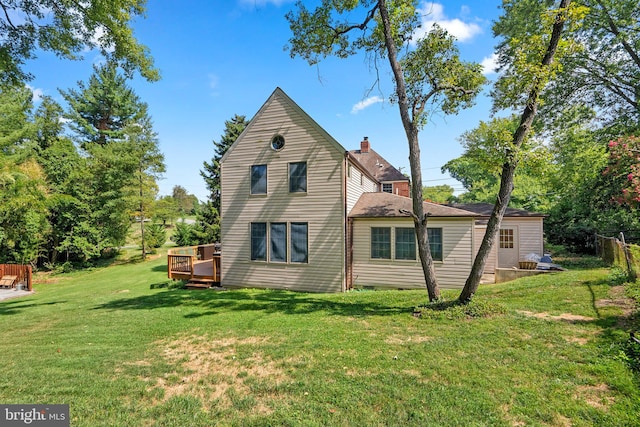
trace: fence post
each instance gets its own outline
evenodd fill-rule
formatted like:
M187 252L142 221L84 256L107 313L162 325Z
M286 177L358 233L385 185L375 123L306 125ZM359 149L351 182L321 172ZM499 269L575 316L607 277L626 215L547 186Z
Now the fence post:
M620 231L620 238L622 245L624 254L627 267L627 271L630 279L634 280L636 279L636 275L631 262L631 256L629 250L625 241L624 233Z

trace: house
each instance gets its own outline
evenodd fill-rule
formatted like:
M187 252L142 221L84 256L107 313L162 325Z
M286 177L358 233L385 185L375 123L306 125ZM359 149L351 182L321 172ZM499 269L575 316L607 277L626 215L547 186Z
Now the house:
M314 292L340 292L355 287L424 288L424 278L418 257L412 219L403 210L410 211L409 180L372 149L369 139L365 137L357 150L347 151L280 89L276 88L221 160L221 233L222 249L221 268L222 286L286 289ZM462 287L471 267L475 253L480 214L466 209L425 203L425 211L429 213L428 233L436 271L442 287Z
M546 215L515 208L507 208L501 223L497 244L494 245L485 265L485 273L492 273L497 268L510 268L517 267L520 261L525 259L529 254L534 253L538 255L543 255L543 220ZM478 215L475 225L475 232L476 240L474 244L477 251L483 238L488 220L495 205L487 203L470 203L468 204L451 204L452 207L473 212Z

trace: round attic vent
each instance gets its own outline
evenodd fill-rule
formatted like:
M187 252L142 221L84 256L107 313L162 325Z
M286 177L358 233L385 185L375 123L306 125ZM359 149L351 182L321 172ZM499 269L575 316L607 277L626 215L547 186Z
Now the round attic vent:
M281 135L276 135L272 138L271 143L271 148L277 151L281 150L284 147L285 143L285 138Z

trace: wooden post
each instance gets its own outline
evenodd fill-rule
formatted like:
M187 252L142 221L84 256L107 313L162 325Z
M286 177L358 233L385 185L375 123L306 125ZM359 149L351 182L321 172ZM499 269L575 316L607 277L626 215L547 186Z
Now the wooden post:
M629 250L625 241L625 238L623 232L620 232L620 239L622 243L623 252L624 252L628 275L630 280L634 280L635 282L636 276L636 275L631 262L631 258Z

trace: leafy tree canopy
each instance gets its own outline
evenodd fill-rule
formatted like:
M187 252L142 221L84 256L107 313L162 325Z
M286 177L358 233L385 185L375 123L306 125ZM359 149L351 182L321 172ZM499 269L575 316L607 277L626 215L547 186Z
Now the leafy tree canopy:
M84 2L63 0L0 0L0 83L13 85L32 78L23 68L27 60L35 58L37 50L51 51L60 57L68 59L80 59L82 52L86 49L98 48L105 57L117 63L130 75L136 70L149 81L159 80L159 73L154 67L148 48L136 41L130 24L135 16L143 16L145 11L145 0L117 0Z

